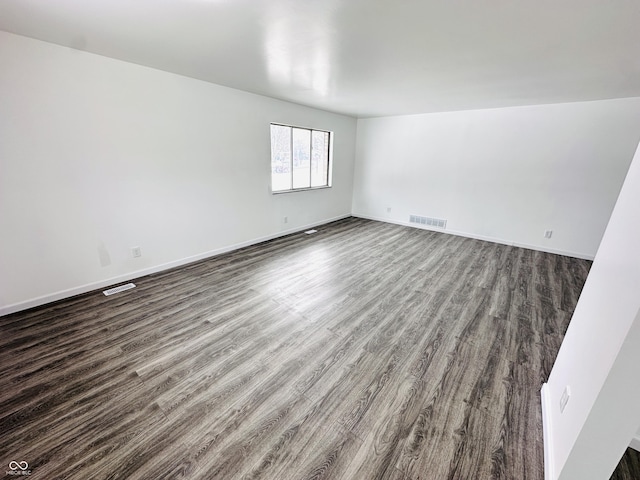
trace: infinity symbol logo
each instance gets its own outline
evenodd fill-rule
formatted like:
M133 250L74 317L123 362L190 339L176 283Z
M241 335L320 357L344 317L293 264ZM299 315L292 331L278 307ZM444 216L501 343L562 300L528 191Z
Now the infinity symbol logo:
M28 463L25 461L18 462L14 461L11 461L8 466L9 466L9 469L13 470L17 470L19 469L24 471L28 469Z

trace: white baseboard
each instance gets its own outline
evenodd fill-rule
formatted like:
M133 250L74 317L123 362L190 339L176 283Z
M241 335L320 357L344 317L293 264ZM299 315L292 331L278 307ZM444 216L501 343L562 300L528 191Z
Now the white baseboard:
M584 259L593 260L593 256L572 252L541 248L497 238L489 237L452 230L444 230L420 226L406 222L359 214L346 214L261 237L181 259L114 277L41 296L28 300L0 307L0 316L6 315L56 301L135 279L140 277L198 261L245 247L308 229L320 225L352 216L367 219L416 228L429 230L496 243L525 248Z
M548 383L544 383L541 389L542 420L543 424L543 436L544 458L544 476L545 480L555 480L555 474L553 466L553 450L551 430L552 430L551 419L549 414L550 402Z
M633 438L629 446L635 450L639 452L640 452L640 433L639 433Z
M352 216L360 218L378 221L416 228L426 230L435 231L443 233L495 243L523 248L577 258L589 260L594 260L594 255L548 248L545 248L535 245L526 244L498 238L479 235L471 233L453 230L432 228L403 221L392 220L392 219L354 213Z
M6 315L67 298L111 286L116 284L133 280L140 277L181 266L259 243L302 231L328 223L350 217L350 213L298 227L224 247L159 265L135 271L125 274L63 290L24 301L0 307L0 317Z

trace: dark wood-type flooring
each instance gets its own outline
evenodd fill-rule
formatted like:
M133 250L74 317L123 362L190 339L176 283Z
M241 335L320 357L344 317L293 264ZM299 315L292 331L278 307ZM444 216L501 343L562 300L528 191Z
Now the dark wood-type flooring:
M640 452L628 447L610 479L611 480L640 480Z
M351 217L319 228L316 235L295 234L184 267L137 279L137 288L107 298L98 292L0 318L0 461L28 461L32 479L412 479L496 479L543 480L543 461L540 390L549 373L591 264L587 261Z

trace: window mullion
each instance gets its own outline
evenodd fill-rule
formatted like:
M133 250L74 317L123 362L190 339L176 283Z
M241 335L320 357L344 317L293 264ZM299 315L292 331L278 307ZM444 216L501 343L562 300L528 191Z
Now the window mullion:
M291 127L290 130L290 189L293 190L293 179L294 163L293 136L293 127Z
M310 153L309 162L309 188L313 187L312 186L312 175L313 155L313 130L310 130L310 145L309 155Z

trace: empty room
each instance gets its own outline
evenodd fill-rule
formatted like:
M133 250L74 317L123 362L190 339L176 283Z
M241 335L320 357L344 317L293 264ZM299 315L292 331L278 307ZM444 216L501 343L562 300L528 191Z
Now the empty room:
M3 0L0 4L0 396L0 476L44 479L630 480L640 478L640 135L640 3L632 1L498 2L312 0Z

